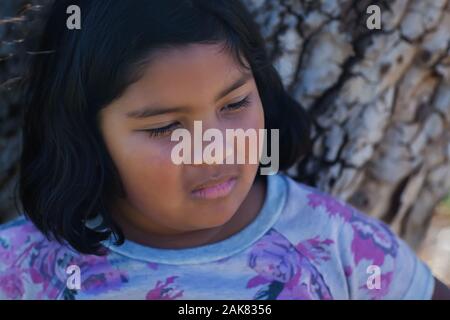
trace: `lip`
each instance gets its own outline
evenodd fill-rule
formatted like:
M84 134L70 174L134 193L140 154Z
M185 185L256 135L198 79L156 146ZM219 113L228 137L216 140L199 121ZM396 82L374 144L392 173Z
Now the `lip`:
M233 189L236 183L237 179L235 176L226 178L215 180L210 181L193 190L191 193L195 198L204 199L215 199L224 197L228 195Z

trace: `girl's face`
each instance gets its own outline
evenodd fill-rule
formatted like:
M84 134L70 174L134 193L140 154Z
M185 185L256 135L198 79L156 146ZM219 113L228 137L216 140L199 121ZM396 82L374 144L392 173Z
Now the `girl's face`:
M110 205L112 213L127 237L127 230L140 230L143 234L172 235L222 226L233 217L253 188L259 164L205 164L174 164L171 157L172 148L179 143L170 139L172 131L178 128L186 128L194 137L194 121L202 121L202 129L216 128L221 131L225 141L225 129L264 129L264 113L255 81L250 71L243 71L226 51L220 51L220 45L193 44L182 48L160 50L152 55L152 62L145 66L143 78L128 87L123 95L99 112L99 124L105 143L119 173L127 197L116 200ZM215 177L219 178L219 183L231 177L236 178L234 185L227 194L210 198L201 197L195 190L202 184ZM246 98L250 102L239 108L237 103ZM144 109L148 109L140 118L135 115ZM203 142L204 149L211 142ZM246 156L249 150L246 142Z

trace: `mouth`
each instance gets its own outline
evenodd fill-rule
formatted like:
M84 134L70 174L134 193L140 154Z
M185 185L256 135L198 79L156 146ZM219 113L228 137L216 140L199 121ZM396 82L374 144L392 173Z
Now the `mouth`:
M216 180L212 180L193 190L191 193L195 198L200 199L215 199L224 197L231 193L231 192L235 186L237 179L236 177L230 177L222 179Z

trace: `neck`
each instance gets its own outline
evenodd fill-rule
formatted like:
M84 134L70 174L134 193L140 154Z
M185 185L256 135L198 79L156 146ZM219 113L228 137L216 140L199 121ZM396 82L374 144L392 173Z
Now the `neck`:
M255 180L247 196L231 219L226 223L220 226L213 228L198 230L171 235L157 235L142 229L132 223L125 221L123 215L115 215L115 219L122 229L126 238L140 244L163 249L179 249L199 246L221 241L226 239L243 229L253 221L260 211L263 205L267 188L266 176L256 176Z

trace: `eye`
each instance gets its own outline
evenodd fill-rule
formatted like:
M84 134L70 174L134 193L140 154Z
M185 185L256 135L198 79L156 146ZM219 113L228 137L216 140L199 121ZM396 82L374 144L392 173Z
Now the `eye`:
M180 123L176 122L163 127L151 129L141 130L142 131L147 132L150 137L158 137L165 136L169 134L175 129L179 127Z
M230 104L224 107L223 109L226 110L230 111L234 111L247 107L250 103L250 96L247 96L242 100L236 103Z

